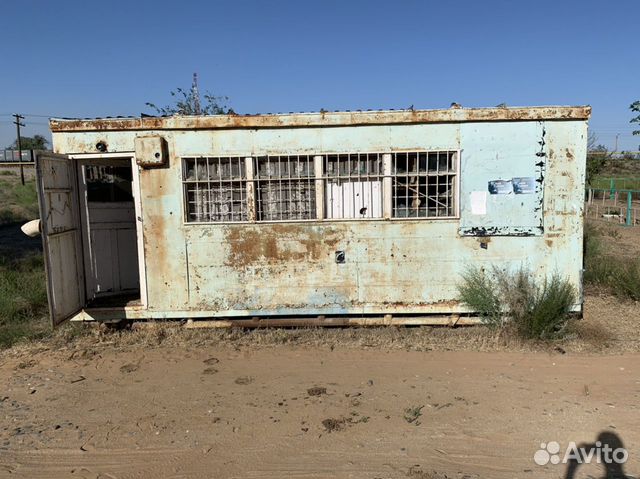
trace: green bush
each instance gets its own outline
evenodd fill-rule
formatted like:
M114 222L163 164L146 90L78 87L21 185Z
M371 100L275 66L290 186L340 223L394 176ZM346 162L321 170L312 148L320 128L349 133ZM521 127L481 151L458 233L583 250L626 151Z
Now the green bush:
M568 281L555 273L541 284L536 283L533 273L523 268L510 272L494 267L489 274L480 268L472 267L464 272L462 282L459 286L459 300L478 314L483 322L493 327L511 327L522 337L534 339L549 339L562 336L570 317L571 308L577 300L576 288Z
M570 312L577 299L576 289L570 282L558 275L554 274L539 287L532 286L533 294L529 309L520 317L515 320L516 325L522 337L547 339L563 335L567 324L570 318Z
M612 256L603 256L597 261L593 261L585 268L585 282L602 286L618 297L640 301L640 260L636 259L625 259Z
M635 301L640 301L640 261L636 258L634 261L622 262L613 277L613 281L615 282L614 291L618 296L627 297Z
M584 227L584 234L583 242L584 248L584 272L583 279L586 284L603 284L603 279L611 273L609 266L612 264L604 261L601 234L597 228L587 222Z
M462 275L463 280L459 287L459 300L470 308L479 315L483 322L492 326L498 326L502 325L503 319L501 303L495 278L486 273L482 268L469 268Z

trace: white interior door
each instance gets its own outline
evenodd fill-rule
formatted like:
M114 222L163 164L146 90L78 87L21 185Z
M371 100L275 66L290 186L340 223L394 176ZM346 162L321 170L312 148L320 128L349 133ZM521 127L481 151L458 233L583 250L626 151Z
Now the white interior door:
M83 219L84 250L86 275L87 295L89 300L103 296L131 293L139 290L139 281L135 210L132 192L132 177L131 162L127 160L104 160L102 161L84 161L80 163Z
M36 157L36 169L41 225L47 282L48 301L52 325L57 325L75 314L85 305L85 294L82 261L82 250L78 198L78 186L74 161L66 156L49 153L39 153Z

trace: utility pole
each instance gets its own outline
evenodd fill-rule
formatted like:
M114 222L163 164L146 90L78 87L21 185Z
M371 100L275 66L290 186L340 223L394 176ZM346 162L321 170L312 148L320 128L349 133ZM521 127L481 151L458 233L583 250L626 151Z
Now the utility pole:
M25 185L24 168L22 162L22 152L21 141L20 126L25 127L25 124L21 123L21 120L25 117L18 114L14 114L15 119L14 123L17 129L17 144L19 155L20 169L21 181L22 185Z
M615 135L615 145L614 152L617 152L618 148L618 139L620 135L619 133Z

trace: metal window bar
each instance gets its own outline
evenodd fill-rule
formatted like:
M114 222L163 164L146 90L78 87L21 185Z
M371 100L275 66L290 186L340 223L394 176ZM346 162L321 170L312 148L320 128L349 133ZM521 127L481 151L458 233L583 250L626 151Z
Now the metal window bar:
M255 180L256 187L257 221L267 221L311 220L316 219L316 189L313 155L277 155L256 157Z
M397 152L392 155L392 188L393 218L413 218L452 217L456 216L457 151L431 151L427 152Z
M383 180L382 153L345 153L325 155L325 213L327 219L367 219L383 217L383 191L382 186Z
M246 180L244 165L244 157L197 157L183 159L183 183L185 191L186 207L186 218L188 222L240 222L247 221Z
M317 216L316 191L317 180L324 181L325 219L362 219L383 217L383 179L388 178L391 186L390 199L393 218L414 218L453 217L457 215L458 151L418 152L398 152L387 155L391 158L391 178L383 174L383 153L343 153L324 155L324 176L316 174L313 155L279 155L254 157L255 173L254 177L256 214L257 221L315 220ZM248 221L247 178L245 168L245 157L196 157L184 159L183 178L186 203L186 217L188 222L237 222Z

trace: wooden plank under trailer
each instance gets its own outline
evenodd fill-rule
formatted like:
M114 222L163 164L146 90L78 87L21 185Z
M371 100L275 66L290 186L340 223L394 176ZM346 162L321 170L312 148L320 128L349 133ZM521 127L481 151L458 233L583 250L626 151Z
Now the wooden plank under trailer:
M187 329L212 328L232 328L236 327L249 328L274 327L336 327L357 326L361 327L376 326L469 326L481 324L479 316L454 314L400 315L396 316L389 314L371 314L355 316L297 316L271 317L267 316L237 317L224 317L216 318L208 317L196 318L180 317L150 318L138 313L137 308L128 308L125 315L122 310L110 308L90 308L82 311L71 320L75 322L98 322L110 324L135 322L136 326L143 327L147 325L152 325L157 321L169 322L173 321L178 325L182 323Z
M247 319L187 320L185 327L189 329L212 328L232 328L237 327L250 328L273 327L322 327L371 326L447 326L451 327L476 325L481 323L480 318L456 315L404 316L383 315L385 316L357 317L328 317L322 316L303 318L269 318L255 317Z
M390 315L383 316L359 317L326 317L322 316L298 318L265 318L255 317L244 319L189 319L181 325L187 329L251 328L304 327L351 327L408 326L444 326L451 327L479 325L482 321L477 317L450 315L402 317L394 317ZM158 320L135 320L134 324L136 328L152 327ZM115 320L97 320L102 323L116 324L122 322L129 322L133 320ZM177 326L181 324L179 320L174 320Z

